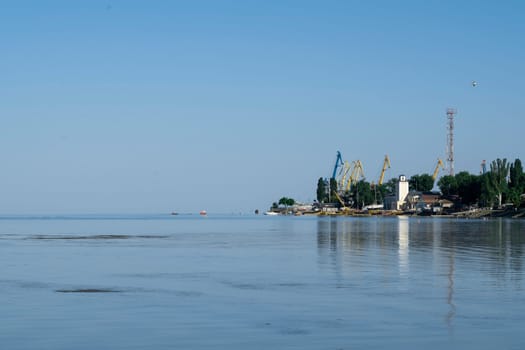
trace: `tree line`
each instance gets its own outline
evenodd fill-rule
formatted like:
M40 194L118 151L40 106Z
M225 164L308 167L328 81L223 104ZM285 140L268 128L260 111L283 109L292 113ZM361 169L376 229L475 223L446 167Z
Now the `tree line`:
M273 202L271 209L277 209L280 207L278 206L283 206L287 209L289 206L293 206L296 202L293 198L283 197L281 197L278 202Z
M522 195L525 190L525 176L520 159L516 159L513 163L509 163L506 159L496 159L490 163L490 170L484 174L474 175L464 171L459 173L454 176L446 175L439 180L438 185L444 196L457 197L460 203L466 205L472 205L477 204L484 207L501 207L505 203L511 203L516 207L522 206Z
M516 207L522 206L522 195L525 190L525 175L520 159L516 159L512 164L505 159L496 159L490 163L490 168L486 173L477 175L464 171L458 173L453 176L449 175L442 176L437 184L443 196L453 201L459 206L469 206L476 205L484 207L502 207L503 204L511 203ZM335 203L356 208L360 208L372 204L382 203L385 196L395 193L397 178L393 178L381 185L375 185L364 180L359 181L348 191L342 191L337 188L337 182L334 178L327 180L319 178L317 186L317 201L321 203ZM429 192L434 188L435 182L430 174L425 173L411 176L409 180L409 189L413 191Z

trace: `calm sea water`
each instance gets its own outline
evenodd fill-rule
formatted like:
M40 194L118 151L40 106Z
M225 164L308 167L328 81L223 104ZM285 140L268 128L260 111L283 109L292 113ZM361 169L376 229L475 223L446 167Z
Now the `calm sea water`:
M525 349L525 220L461 220L422 218L337 218L238 216L167 216L0 217L0 349L417 349Z

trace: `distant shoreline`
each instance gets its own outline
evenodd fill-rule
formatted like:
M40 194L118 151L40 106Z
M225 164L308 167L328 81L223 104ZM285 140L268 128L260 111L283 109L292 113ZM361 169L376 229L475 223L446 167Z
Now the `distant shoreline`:
M511 218L516 219L525 218L525 209L513 210L515 209L474 209L476 210L471 210L446 214L424 214L411 212L395 211L385 211L381 210L373 211L360 211L356 210L348 211L342 211L324 212L320 211L316 212L298 212L287 214L279 214L283 216L308 216L331 217L394 217L399 216L425 218L423 217L442 218L462 218L467 219L490 218Z

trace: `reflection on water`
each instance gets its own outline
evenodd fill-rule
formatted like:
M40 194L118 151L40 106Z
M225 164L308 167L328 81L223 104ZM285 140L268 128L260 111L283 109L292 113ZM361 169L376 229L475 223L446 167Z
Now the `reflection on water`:
M317 221L317 239L320 268L329 267L341 279L372 283L377 271L381 271L382 280L375 286L379 289L388 289L394 286L398 291L411 293L425 299L437 293L437 299L444 306L442 314L449 331L453 332L455 319L462 306L457 300L458 288L457 280L460 279L460 295L470 288L479 288L479 291L486 291L491 288L504 292L510 290L522 291L523 287L524 239L525 225L523 221L500 220L483 220L475 221L399 217L390 219L332 218Z
M456 307L453 300L454 294L454 269L455 271L454 262L454 249L450 249L449 262L449 269L447 277L448 277L448 286L447 303L449 306L449 310L446 316L446 321L450 331L452 329L452 322L454 317L456 313Z
M392 258L392 250L397 252L395 264L403 275L415 264L410 259L425 252L425 260L430 252L432 262L438 265L443 265L443 259L447 261L447 270L456 253L463 263L479 264L479 268L491 277L500 281L507 280L521 282L523 278L522 274L525 242L525 222L508 220L465 220L425 219L400 217L391 219L329 218L317 221L317 243L320 259L331 259L331 265L355 270L355 259L349 258L364 254L380 254Z
M409 223L407 217L399 216L398 219L398 224L399 248L398 252L399 258L399 266L400 274L406 276L408 275L409 267L408 263L409 257Z

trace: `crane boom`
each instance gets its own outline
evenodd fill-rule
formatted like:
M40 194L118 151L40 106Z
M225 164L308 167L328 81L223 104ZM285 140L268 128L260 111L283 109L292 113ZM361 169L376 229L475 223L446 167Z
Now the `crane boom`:
M349 181L347 182L346 191L349 191L352 185L356 185L359 180L359 178L363 178L365 177L362 164L360 160L359 160L352 162L353 168L350 177Z
M439 170L440 166L444 171L445 169L445 167L443 162L439 157L434 171L432 177L433 181L435 181L437 177Z
M388 156L389 155L385 155L383 166L378 183L379 187L383 183L386 169L391 167L390 160Z
M365 178L364 172L362 164L360 160L357 160L356 163L356 167L358 168L354 178L354 184L356 184L358 182L359 178Z
M340 151L337 151L337 155L336 160L333 171L332 176L333 179L335 179L337 174L337 169L344 164L343 163L342 157Z

